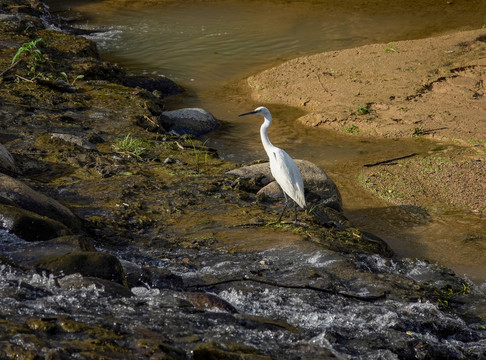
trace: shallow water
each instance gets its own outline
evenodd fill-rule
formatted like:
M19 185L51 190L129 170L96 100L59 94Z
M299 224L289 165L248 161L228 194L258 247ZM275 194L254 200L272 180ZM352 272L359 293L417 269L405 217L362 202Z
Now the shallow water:
M233 83L252 73L296 56L372 43L389 43L398 40L420 38L461 29L471 29L484 26L486 7L485 1L459 1L438 3L434 1L362 2L349 0L337 3L330 1L283 2L279 1L168 1L154 6L147 2L114 3L110 1L56 1L50 2L54 10L71 7L87 16L79 24L83 27L100 27L108 31L95 37L104 57L118 62L130 70L166 75L188 89L188 95L167 101L169 106L200 106L210 111L226 125L210 135L208 144L217 148L223 158L236 162L245 162L265 157L258 134L261 119L257 117L238 118L237 114L250 110L258 105L236 90ZM298 115L297 110L273 105L271 109L276 120L270 131L270 137L275 145L283 147L294 157L310 160L325 168L341 189L346 214L356 225L382 236L399 255L422 258L437 261L479 282L486 281L486 259L484 255L485 219L471 214L444 214L438 209L424 218L404 209L380 201L363 192L354 182L354 178L363 164L414 152L427 152L437 145L420 139L370 141L318 129L304 128L293 121Z
M425 348L439 349L441 354L458 355L450 358L464 358L465 354L483 354L486 350L486 333L475 323L468 324L451 312L441 312L436 305L411 299L397 300L393 297L376 301L367 301L366 297L379 296L383 290L378 283L390 273L436 285L445 278L438 276L440 270L420 261L411 262L389 261L377 255L362 255L355 259L344 257L307 241L303 246L292 245L236 255L226 252L181 249L167 253L151 248L138 247L118 249L117 256L122 259L126 270L138 266L166 268L181 278L186 290L147 285L132 288L133 297L112 298L103 294L103 290L95 286L61 289L55 277L46 273L22 272L7 265L0 265L0 312L4 321L25 322L37 318L58 326L68 318L80 324L79 331L57 331L53 334L37 331L36 336L45 336L48 346L43 342L34 342L20 330L8 335L9 344L22 345L42 356L52 347L70 350L74 358L79 352L79 345L74 339L112 342L121 347L140 350L139 343L146 344L148 336L154 332L165 334L157 342L169 343L181 348L188 354L200 343L233 343L249 346L265 355L280 359L327 358L319 352L328 349L340 359L396 359L399 353L407 350L405 344L418 339ZM222 302L194 306L189 304L194 293L187 289L203 289L229 303L238 313L229 312ZM326 279L335 277L337 262L353 267L353 278L341 281L342 291L336 292ZM0 249L9 256L18 248L30 245L0 229ZM375 282L367 281L368 269L378 275ZM65 280L79 276L75 274L61 278ZM180 261L187 257L190 261Z

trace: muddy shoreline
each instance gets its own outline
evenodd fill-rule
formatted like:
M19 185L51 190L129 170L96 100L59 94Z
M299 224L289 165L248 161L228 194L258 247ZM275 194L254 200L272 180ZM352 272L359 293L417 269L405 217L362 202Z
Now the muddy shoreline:
M13 156L14 166L4 167L0 187L1 244L0 271L0 307L2 311L0 350L1 358L51 359L144 358L197 359L249 358L254 359L351 358L373 359L382 356L405 359L413 357L484 358L486 354L485 311L484 290L443 267L416 260L396 258L383 240L354 226L338 211L319 203L299 215L300 224L273 222L280 210L278 202L257 192L271 181L266 176L236 177L227 173L237 166L219 159L217 153L193 137L169 134L159 122L164 106L165 89L130 86L124 70L101 59L94 43L81 37L46 29L45 10L40 3L10 0L1 2L0 58L2 115L0 141Z

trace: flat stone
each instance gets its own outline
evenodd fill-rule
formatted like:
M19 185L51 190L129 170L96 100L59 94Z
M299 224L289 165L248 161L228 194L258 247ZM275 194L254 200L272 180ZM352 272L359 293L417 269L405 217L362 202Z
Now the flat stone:
M205 110L200 108L186 108L172 111L166 111L161 114L159 121L163 128L178 135L189 134L196 136L202 135L217 129L220 125L220 121L215 118L212 114Z

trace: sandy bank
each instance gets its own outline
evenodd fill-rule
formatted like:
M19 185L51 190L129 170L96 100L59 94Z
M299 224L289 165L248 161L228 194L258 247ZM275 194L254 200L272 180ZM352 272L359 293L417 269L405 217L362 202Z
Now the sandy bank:
M307 113L298 120L309 126L325 126L367 135L393 137L408 136L418 131L431 137L470 140L486 140L486 101L485 95L486 47L486 29L461 32L425 39L368 45L356 48L329 52L297 58L248 78L252 96L255 100L290 105L303 109Z

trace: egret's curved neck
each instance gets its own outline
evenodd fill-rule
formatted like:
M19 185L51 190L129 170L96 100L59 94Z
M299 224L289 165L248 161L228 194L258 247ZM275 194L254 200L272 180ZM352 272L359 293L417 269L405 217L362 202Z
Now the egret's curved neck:
M261 125L260 132L262 143L266 152L270 157L270 152L274 146L273 146L268 137L268 129L271 123L272 119L273 118L265 116L264 123Z

